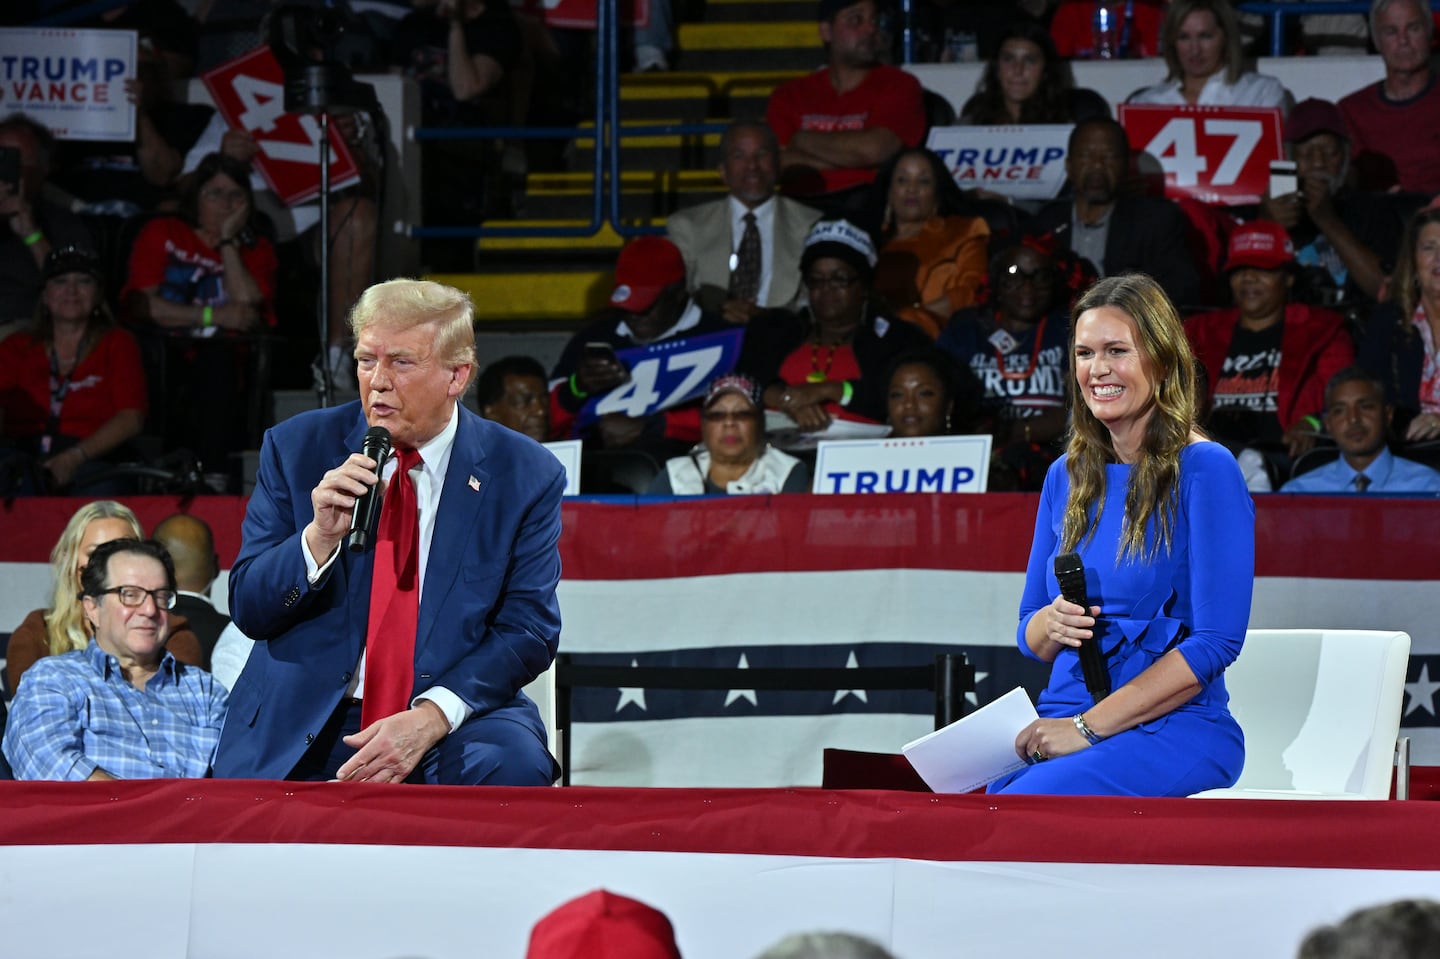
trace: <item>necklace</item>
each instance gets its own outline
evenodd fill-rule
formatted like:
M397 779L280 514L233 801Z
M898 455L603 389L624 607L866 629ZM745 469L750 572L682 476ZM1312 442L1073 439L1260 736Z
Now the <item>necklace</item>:
M812 371L805 376L808 383L815 384L826 381L836 352L839 349L839 345L827 347L827 352L822 370L820 364L818 343L811 343L811 359Z
M1019 381L1030 380L1038 365L1038 356L1041 349L1045 327L1048 317L1044 317L1037 325L1034 332L1034 343L1028 365L1024 372L1013 372L1006 369L1005 356L1017 343L1003 327L998 327L996 331L989 339L997 359L997 367L1003 378L1007 380Z

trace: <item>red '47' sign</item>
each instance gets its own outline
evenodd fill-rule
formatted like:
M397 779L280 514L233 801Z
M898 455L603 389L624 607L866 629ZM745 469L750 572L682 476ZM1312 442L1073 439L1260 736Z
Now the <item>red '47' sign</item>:
M317 196L320 188L319 149L320 125L317 117L284 112L283 71L269 49L264 46L204 74L202 78L220 114L230 127L251 132L260 148L255 161L273 192L289 207ZM335 191L359 180L359 171L352 155L333 125L329 129L331 189Z
M1230 205L1257 204L1267 188L1270 162L1281 158L1281 111L1275 108L1144 105L1121 104L1117 113L1133 149L1159 162L1164 174L1166 196L1189 196L1206 203Z

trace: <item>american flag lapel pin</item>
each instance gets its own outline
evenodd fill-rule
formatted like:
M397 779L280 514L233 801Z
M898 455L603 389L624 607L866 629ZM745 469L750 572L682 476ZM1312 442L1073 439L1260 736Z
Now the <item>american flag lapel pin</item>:
M467 484L471 490L478 492L480 489L480 481L472 475L468 479Z

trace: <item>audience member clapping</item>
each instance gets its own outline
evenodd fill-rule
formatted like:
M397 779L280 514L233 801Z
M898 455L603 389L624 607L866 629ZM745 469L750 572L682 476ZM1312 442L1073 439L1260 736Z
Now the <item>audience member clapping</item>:
M525 959L681 959L671 922L662 912L640 901L602 889L597 889L561 905L540 919L532 929Z
M1295 245L1297 261L1305 271L1312 288L1330 305L1376 300L1385 278L1385 264L1393 262L1403 224L1393 200L1347 187L1351 142L1339 108L1327 101L1310 97L1297 105L1285 121L1284 138L1288 155L1296 164L1297 192L1262 198L1259 216L1280 223L1289 233Z
M1333 376L1327 385L1324 426L1341 454L1334 461L1296 476L1282 487L1281 492L1350 493L1440 493L1440 472L1422 464L1393 455L1386 446L1394 408L1385 402L1383 382L1359 366L1350 366Z
M808 310L799 314L781 314L748 325L740 365L764 385L764 405L788 414L803 432L824 431L835 418L880 423L886 414L884 371L897 354L926 345L930 340L915 326L879 314L869 302L876 256L875 248L867 233L844 219L818 222L808 237L800 265L810 300Z
M33 457L44 474L21 478L23 487L33 480L36 493L66 491L103 472L143 427L147 404L146 380L137 343L128 331L118 328L104 296L100 264L90 251L69 247L52 251L45 262L44 281L33 328L0 341L0 420L5 438L23 454ZM92 483L86 489L93 493L123 492L110 484L103 487Z
M884 198L881 222L883 241L875 268L874 291L878 302L891 314L909 322L935 337L955 311L974 304L976 292L984 280L989 230L984 218L960 215L963 197L951 174L937 155L926 148L907 148L882 169L875 183L876 199Z
M1049 463L1060 453L1058 442L1066 426L1065 399L1067 385L1069 324L1068 307L1072 294L1071 275L1061 271L1042 240L1033 239L1005 244L992 256L985 304L955 315L937 343L978 379L981 393L979 430L990 432L994 438L990 489L1039 489ZM1093 272L1081 271L1073 275L1077 285L1093 278ZM1081 261L1070 255L1066 260L1077 270Z
M507 356L488 365L477 378L476 401L480 414L486 419L496 421L541 443L550 440L550 416L549 393L544 369L538 361L528 356Z
M90 633L90 625L84 617L79 596L83 571L97 547L112 540L142 538L143 531L133 512L122 504L105 499L84 505L71 516L50 556L53 594L50 608L33 610L12 633L6 652L6 686L14 695L24 674L39 658L85 649ZM201 650L197 639L181 617L171 617L168 649L182 662L197 665L201 662Z
M227 693L206 671L178 662L166 649L176 591L173 565L163 547L154 542L120 538L98 546L81 576L81 606L92 637L83 649L52 656L35 665L16 692L2 749L19 779L67 781L201 777L209 774L226 708Z
M1271 490L1275 478L1287 476L1292 460L1313 447L1324 407L1324 391L1330 377L1354 361L1354 348L1341 314L1300 302L1292 295L1296 280L1293 244L1279 224L1257 221L1234 230L1230 239L1226 270L1236 306L1191 317L1185 323L1186 334L1206 374L1210 397L1206 422L1209 433L1237 453L1246 448L1263 453L1272 466L1267 475L1248 478L1252 489Z
M654 494L698 495L705 494L763 494L808 492L811 487L811 471L805 463L767 444L759 384L743 374L731 374L717 378L709 387L702 409L701 443L686 456L670 458L647 491Z
M1366 325L1358 350L1360 364L1385 380L1387 401L1395 408L1396 428L1407 442L1440 439L1440 355L1435 344L1440 343L1440 208L1429 208L1415 215L1406 227L1389 286L1392 300L1376 310Z
M959 123L977 125L1056 124L1110 116L1109 104L1096 91L1075 87L1069 65L1057 53L1050 36L1042 25L1032 20L1015 20L1005 32L996 55L988 61L974 94L961 108Z
M1229 0L1173 0L1166 12L1161 32L1161 49L1168 71L1166 81L1133 94L1128 102L1140 104L1267 107L1289 108L1291 97L1279 81L1272 77L1245 70L1238 21Z

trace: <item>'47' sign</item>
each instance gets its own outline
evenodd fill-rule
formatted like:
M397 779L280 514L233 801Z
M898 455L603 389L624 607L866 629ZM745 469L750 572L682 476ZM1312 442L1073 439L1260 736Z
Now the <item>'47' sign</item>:
M1276 108L1173 106L1121 104L1118 116L1133 148L1159 162L1164 172L1166 196L1189 196L1206 203L1237 205L1257 203L1267 188L1270 162L1281 158L1281 112Z
M274 193L289 207L318 196L320 185L319 153L320 129L318 118L284 111L284 80L281 66L267 47L261 47L202 76L217 109L230 127L251 132L260 148L255 163ZM329 129L331 190L337 190L357 181L360 173L351 153L333 125Z
M630 380L586 403L577 419L580 426L591 423L606 414L618 413L637 418L675 407L701 395L711 380L732 370L737 362L744 329L738 326L732 330L656 342L641 346L617 350L617 357L630 369Z

